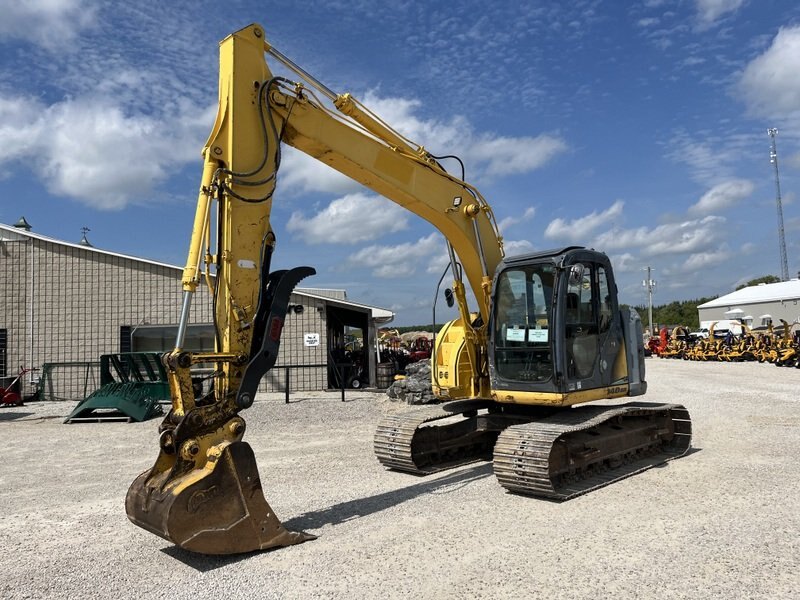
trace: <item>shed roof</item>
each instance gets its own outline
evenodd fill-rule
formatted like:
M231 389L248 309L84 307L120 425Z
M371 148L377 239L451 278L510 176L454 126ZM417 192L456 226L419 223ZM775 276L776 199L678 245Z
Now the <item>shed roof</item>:
M788 281L769 284L763 284L747 287L702 304L697 308L713 308L761 303L775 301L800 299L800 279L793 279Z
M182 271L184 268L161 262L123 254L108 251L78 243L72 243L49 237L20 228L7 225L0 223L0 241L20 241L26 238L38 240L66 247L77 248L85 252L118 257L167 268Z

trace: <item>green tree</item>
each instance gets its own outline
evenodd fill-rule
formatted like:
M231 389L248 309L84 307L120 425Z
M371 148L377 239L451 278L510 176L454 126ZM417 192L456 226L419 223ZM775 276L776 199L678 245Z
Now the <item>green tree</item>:
M680 301L674 301L668 304L653 307L653 317L654 323L660 326L665 325L669 327L681 325L693 329L699 327L699 319L697 306L715 298L699 298L699 299ZM646 306L636 306L634 308L638 313L646 329L649 326L648 321L648 310Z
M748 281L747 283L737 286L736 290L744 289L743 288L757 285L761 283L769 284L772 283L777 283L781 281L777 276L771 275L767 275Z

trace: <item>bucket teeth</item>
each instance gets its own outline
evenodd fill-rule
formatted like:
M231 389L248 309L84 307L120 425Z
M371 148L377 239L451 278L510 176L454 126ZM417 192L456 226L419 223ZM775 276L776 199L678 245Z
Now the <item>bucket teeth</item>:
M249 444L240 441L231 443L224 448L216 461L175 476L173 468L156 474L155 469L141 474L131 485L126 498L126 509L129 519L135 524L172 542L185 549L202 554L219 555L256 551L302 543L315 537L306 533L288 531L281 523L265 499L253 452Z

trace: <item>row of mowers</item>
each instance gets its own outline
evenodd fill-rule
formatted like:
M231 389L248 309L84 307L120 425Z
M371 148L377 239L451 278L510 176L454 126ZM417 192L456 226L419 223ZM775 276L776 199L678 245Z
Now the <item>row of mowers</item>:
M800 331L792 332L792 327L782 319L782 331L776 331L771 324L764 331L756 331L743 324L741 333L737 335L729 331L723 336L714 336L714 323L709 328L709 338L692 338L684 327L675 327L669 337L664 327L659 338L652 338L648 344L651 353L662 358L674 358L701 361L723 361L732 362L749 361L768 362L776 365L800 368Z

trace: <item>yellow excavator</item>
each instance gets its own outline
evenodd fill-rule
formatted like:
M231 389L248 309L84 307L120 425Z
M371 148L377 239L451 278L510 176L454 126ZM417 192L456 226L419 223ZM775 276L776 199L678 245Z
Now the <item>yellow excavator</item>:
M506 258L491 208L476 188L465 181L463 164L454 156L436 156L402 136L350 95L334 93L266 42L264 29L255 23L225 38L220 45L219 109L212 131L203 151L204 166L187 263L182 278L184 297L175 349L164 355L172 398L172 409L159 427L160 453L153 467L134 480L125 499L130 521L191 551L208 554L230 554L297 544L314 536L286 530L265 500L252 448L243 439L246 424L239 413L252 405L260 379L275 363L290 292L301 279L315 272L308 266L270 273L270 259L276 242L269 220L283 143L293 146L427 220L445 236L453 279L452 288L444 291L448 304L457 306L459 318L445 325L436 338L432 360L434 393L444 402L436 407L388 416L377 427L374 446L378 460L388 468L422 475L477 459L492 459L497 480L511 492L564 500L684 454L691 444L691 421L682 405L637 403L584 405L592 401L643 395L646 388L641 322L635 312L619 306L612 267L606 254L576 246ZM189 353L183 347L192 297L202 283L213 297L216 352ZM196 398L190 368L200 363L214 363L213 391ZM266 56L298 75L300 83L272 74ZM460 174L450 174L441 163L448 160L460 163Z

